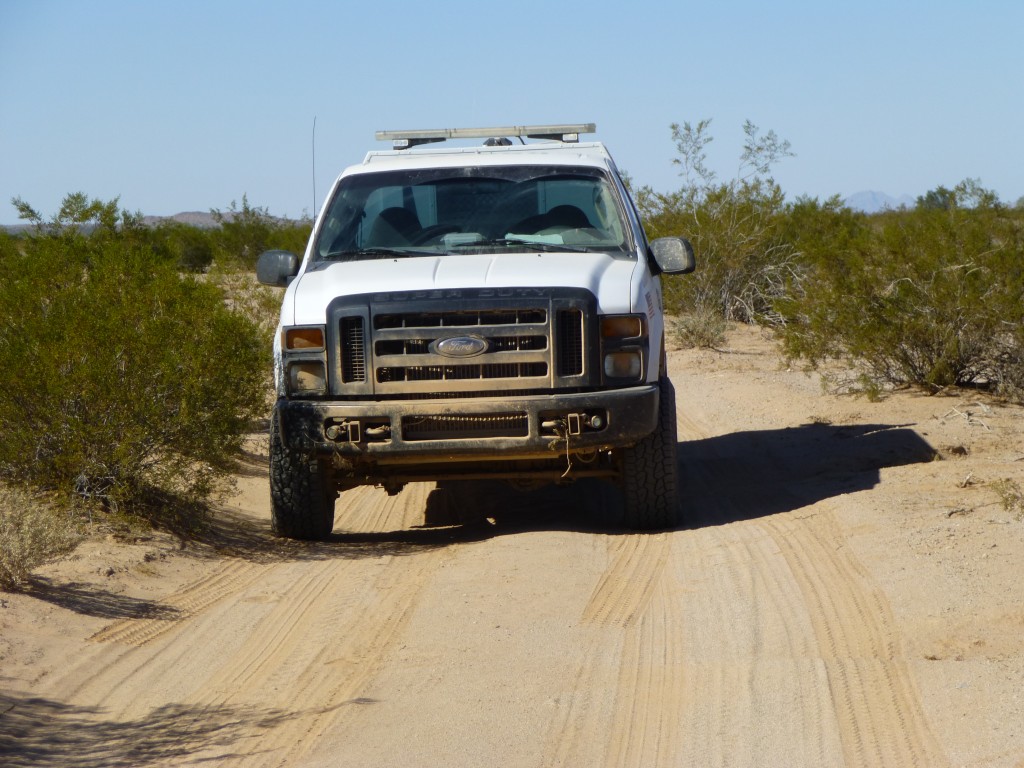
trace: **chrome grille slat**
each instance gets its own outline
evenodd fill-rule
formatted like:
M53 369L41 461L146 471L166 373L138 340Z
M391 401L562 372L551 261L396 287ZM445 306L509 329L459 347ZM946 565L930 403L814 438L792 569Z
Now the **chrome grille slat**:
M505 326L518 328L528 324L533 324L543 327L547 325L547 309L532 307L520 309L455 310L449 311L398 313L382 313L374 316L374 330L421 328L459 328L496 327Z
M548 363L549 357L546 351L537 352L533 351L507 351L487 354L461 360L427 352L422 354L413 354L375 355L375 368L389 367L426 366L462 367L486 364L541 363Z
M460 326L418 326L375 328L374 333L375 340L392 339L403 339L436 338L442 335L456 335L461 331L466 333L479 335L482 328L490 335L499 336L534 335L544 335L548 329L548 323L540 323L507 324Z
M517 379L546 377L548 372L547 364L543 362L497 363L466 365L377 366L377 383L457 381L475 380L492 382L498 379Z

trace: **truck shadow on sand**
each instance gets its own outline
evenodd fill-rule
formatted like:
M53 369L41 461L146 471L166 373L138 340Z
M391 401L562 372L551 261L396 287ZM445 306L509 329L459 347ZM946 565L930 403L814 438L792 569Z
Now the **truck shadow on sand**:
M873 488L880 482L882 469L937 460L938 452L907 424L867 424L843 426L811 423L796 427L774 430L738 432L679 444L681 492L686 527L692 528L724 524L792 511L826 499Z
M841 426L811 423L789 428L740 432L683 442L678 445L680 507L683 511L680 530L730 523L792 511L831 497L869 489L878 484L883 468L933 461L938 453L907 424L874 424ZM486 540L497 536L545 530L563 530L610 535L634 533L622 523L622 492L610 481L584 480L564 486L549 486L532 491L520 490L499 481L476 481L439 488L428 495L422 525L377 531L346 531L345 502L339 499L335 530L326 542L301 542L272 538L268 523L258 525L223 515L217 552L260 562L413 555L421 551Z
M832 497L869 489L879 484L882 469L935 460L938 453L907 424L876 424L841 426L813 423L785 429L740 432L679 443L678 450L682 519L679 529L697 528L757 518L792 511ZM490 494L475 494L475 500L464 504L459 518L464 530L453 536L456 542L512 533L541 530L566 530L613 534L632 533L622 523L622 494L612 482L587 480L564 487L549 487L526 493L494 482ZM430 528L406 531L402 534L412 540L429 533ZM334 534L337 539L345 540L345 534Z

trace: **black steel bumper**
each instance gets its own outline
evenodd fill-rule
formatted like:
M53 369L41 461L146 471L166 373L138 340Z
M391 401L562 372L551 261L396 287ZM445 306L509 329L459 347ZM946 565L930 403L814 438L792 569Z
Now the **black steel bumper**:
M330 455L380 464L447 461L466 459L517 459L550 458L553 451L577 453L633 445L656 428L660 390L655 384L629 388L581 393L526 396L424 400L358 401L301 401L279 400L273 409L283 437L292 448L312 454Z

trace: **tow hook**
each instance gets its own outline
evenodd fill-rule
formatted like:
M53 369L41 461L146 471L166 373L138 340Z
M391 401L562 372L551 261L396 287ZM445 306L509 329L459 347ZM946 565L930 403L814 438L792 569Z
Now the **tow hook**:
M364 441L373 442L386 440L390 437L391 429L388 424L373 423L365 424L357 419L348 421L334 422L327 425L325 429L325 436L331 441L341 443L359 443Z
M359 421L347 421L332 424L326 428L325 432L327 439L337 442L350 442L357 443L361 441L361 426Z
M604 429L605 419L601 414L569 413L562 417L543 421L541 426L544 431L553 433L559 436L578 436L587 428L594 430Z

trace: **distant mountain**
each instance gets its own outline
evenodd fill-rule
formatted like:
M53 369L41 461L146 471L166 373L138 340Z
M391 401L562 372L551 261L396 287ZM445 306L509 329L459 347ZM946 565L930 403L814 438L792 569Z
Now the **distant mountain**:
M876 213L887 209L896 210L903 206L913 207L916 199L908 195L903 195L897 198L882 192L872 191L862 191L849 196L844 201L847 206L853 209L869 213Z
M141 222L148 227L154 227L166 222L175 222L202 229L214 229L221 226L210 212L194 211L176 213L171 216L157 216L147 215L142 217ZM17 224L15 225L0 225L1 229L13 234L24 232L33 229L33 224ZM271 217L271 220L283 225L297 223L292 220L278 217ZM235 214L230 211L226 211L221 214L225 221L231 221Z
M162 222L171 221L199 228L207 229L219 227L219 225L210 212L193 211L176 213L172 216L143 216L143 223L149 226L154 226ZM232 217L232 213L228 212L224 214L224 219L230 221Z

